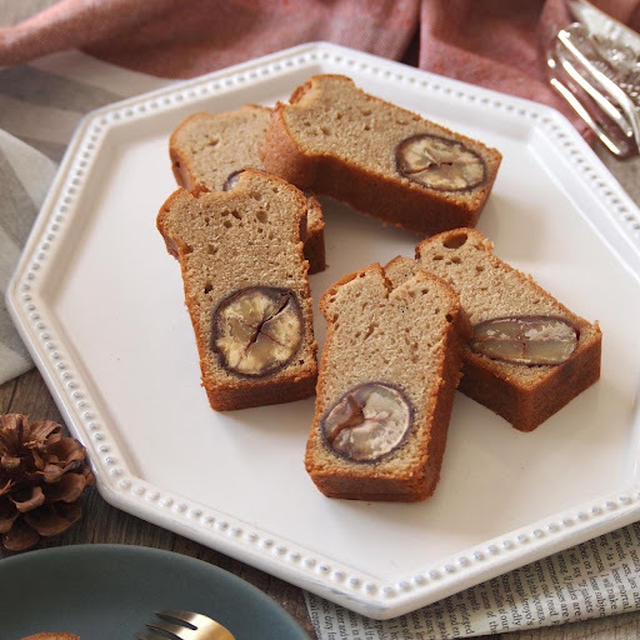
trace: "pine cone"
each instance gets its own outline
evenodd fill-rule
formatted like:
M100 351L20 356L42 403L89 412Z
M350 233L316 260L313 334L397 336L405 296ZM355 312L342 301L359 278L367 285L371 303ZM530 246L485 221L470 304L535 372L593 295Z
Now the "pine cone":
M94 476L85 461L85 448L72 437L63 437L61 425L49 420L30 423L27 416L20 414L0 415L0 531L3 546L9 551L21 551L36 545L42 536L47 537L57 535L63 532L81 517L82 513L78 500L86 487L94 482Z

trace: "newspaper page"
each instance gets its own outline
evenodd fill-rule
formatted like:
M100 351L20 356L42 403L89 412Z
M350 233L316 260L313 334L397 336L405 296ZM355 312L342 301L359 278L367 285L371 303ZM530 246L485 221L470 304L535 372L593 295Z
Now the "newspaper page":
M635 523L495 578L406 615L384 621L372 620L311 594L306 594L308 609L318 637L322 640L443 640L547 626L632 611L640 608L640 523Z

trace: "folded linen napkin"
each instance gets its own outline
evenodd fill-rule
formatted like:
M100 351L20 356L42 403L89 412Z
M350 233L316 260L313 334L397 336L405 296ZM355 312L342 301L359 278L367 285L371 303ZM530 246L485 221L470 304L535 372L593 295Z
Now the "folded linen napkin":
M0 218L0 292L4 294L12 271L37 213L44 199L49 184L55 175L56 165L48 158L23 142L0 129L0 190L2 194L2 206ZM20 374L31 366L24 346L18 337L8 316L3 307L0 316L0 382Z
M103 104L168 83L171 78L190 77L303 42L325 40L417 65L430 71L551 104L573 117L544 82L543 43L570 20L564 0L481 0L264 0L156 0L147 3L136 0L22 0L0 0L0 57L0 192L7 196L0 200L0 290L4 291L30 225L77 123L84 113ZM27 369L31 363L12 328L3 302L0 306L0 384ZM640 0L597 0L594 4L634 29L640 28Z

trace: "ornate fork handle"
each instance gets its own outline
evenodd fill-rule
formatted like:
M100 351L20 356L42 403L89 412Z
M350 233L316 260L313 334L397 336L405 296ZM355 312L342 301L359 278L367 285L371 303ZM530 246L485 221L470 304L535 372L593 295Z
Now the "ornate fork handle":
M610 40L590 34L585 26L580 23L573 23L558 33L547 55L550 84L558 91L612 153L622 158L638 154L640 150L640 59L630 47L616 44Z

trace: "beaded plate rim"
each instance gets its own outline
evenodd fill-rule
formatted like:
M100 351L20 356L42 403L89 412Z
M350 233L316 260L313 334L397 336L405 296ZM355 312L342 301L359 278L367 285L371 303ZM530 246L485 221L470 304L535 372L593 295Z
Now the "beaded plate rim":
M116 103L87 114L76 131L7 290L7 306L35 362L49 386L71 430L89 450L101 494L111 504L185 536L237 558L372 618L384 619L405 613L522 565L637 520L640 515L640 484L500 536L420 571L388 583L348 566L308 552L305 548L260 531L214 509L160 489L131 474L75 364L38 291L39 278L63 233L89 168L107 131L118 124L245 85L258 78L277 77L296 68L325 64L348 75L350 69L379 76L392 83L413 85L435 93L450 94L461 100L469 100L514 117L530 119L546 135L609 211L612 223L626 236L636 253L640 251L640 216L637 208L563 116L549 107L428 73L404 65L328 43L319 42L306 44Z

